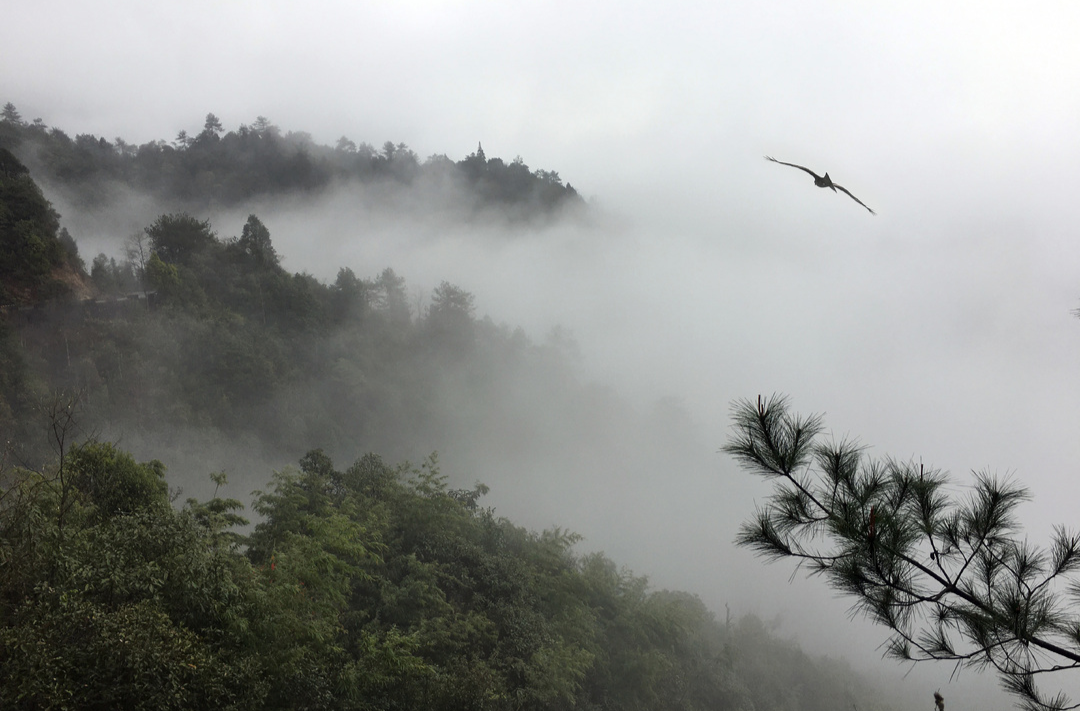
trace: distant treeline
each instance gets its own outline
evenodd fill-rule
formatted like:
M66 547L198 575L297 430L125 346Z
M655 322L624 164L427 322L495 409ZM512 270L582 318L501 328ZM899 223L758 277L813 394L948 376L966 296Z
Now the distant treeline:
M38 180L64 189L81 207L108 205L116 185L183 204L194 211L235 205L252 198L299 191L316 191L339 181L391 181L407 185L425 181L435 185L456 180L466 188L461 196L475 208L501 208L514 217L528 218L543 215L560 208L584 204L576 190L552 170L531 170L520 157L508 163L498 158L487 159L481 147L457 163L441 153L422 160L404 143L385 142L380 149L342 137L334 147L316 144L310 134L300 131L283 132L263 116L226 133L215 114L207 114L202 130L191 134L181 130L173 141L157 140L138 145L82 133L71 139L62 129L48 126L40 118L25 122L15 106L8 102L0 113L0 147L9 149L33 170Z

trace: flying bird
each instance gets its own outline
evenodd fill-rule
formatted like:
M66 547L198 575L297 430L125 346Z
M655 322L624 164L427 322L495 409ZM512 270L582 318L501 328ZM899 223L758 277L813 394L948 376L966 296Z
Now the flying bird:
M815 185L822 188L831 188L834 192L839 190L845 193L859 204L865 208L872 214L876 215L876 212L866 205L845 188L834 183L826 171L825 176L820 176L807 168L799 165L780 161L770 156L764 156L768 160L780 164L800 169L811 175L814 179Z

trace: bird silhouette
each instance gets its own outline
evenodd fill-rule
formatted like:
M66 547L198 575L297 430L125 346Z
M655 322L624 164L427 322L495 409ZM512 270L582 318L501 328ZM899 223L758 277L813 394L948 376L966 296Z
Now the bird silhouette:
M811 175L814 179L815 185L822 188L831 188L834 192L838 190L842 191L862 206L868 210L871 214L876 215L876 212L865 204L844 187L834 183L826 171L825 176L819 176L808 168L798 165L781 161L769 156L765 156L766 159L772 162L800 169Z

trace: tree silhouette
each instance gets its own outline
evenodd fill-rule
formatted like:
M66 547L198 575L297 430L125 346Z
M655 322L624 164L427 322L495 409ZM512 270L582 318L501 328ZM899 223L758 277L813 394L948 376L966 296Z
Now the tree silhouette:
M0 120L14 124L22 124L22 118L16 107L12 102L7 102L0 113Z
M946 660L964 666L995 669L1005 689L1019 698L1022 709L1077 709L1062 691L1050 697L1039 689L1035 679L1048 673L1080 668L1080 615L1068 609L1064 594L1080 596L1080 581L1069 577L1080 568L1080 535L1058 527L1045 551L1020 538L1014 509L1030 497L1025 488L984 473L977 474L967 499L951 498L946 492L948 476L921 464L869 459L856 443L817 441L823 428L821 416L800 417L789 413L786 397L758 398L757 402L739 401L733 406L733 438L722 448L750 472L776 482L766 506L742 526L736 542L770 559L794 559L844 593L856 598L855 609L893 631L885 655L903 661Z
M218 136L223 132L223 127L219 119L213 113L209 113L206 117L204 125L203 133Z

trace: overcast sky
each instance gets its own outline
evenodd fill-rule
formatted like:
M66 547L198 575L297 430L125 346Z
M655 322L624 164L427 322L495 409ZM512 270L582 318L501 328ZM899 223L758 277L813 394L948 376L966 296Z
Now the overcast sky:
M1080 41L1080 4L980 2L509 2L38 2L7 2L0 25L0 99L70 134L89 133L138 143L200 130L206 113L214 112L229 131L264 115L286 130L307 130L318 141L406 142L422 157L441 152L460 160L482 141L487 154L559 172L604 213L603 229L566 228L507 242L463 231L436 241L358 239L338 220L311 231L281 212L265 219L289 268L330 278L343 263L368 276L389 263L421 289L447 278L476 294L479 311L539 335L558 323L572 328L582 347L586 371L644 405L663 396L679 397L716 449L727 439L727 408L734 398L781 391L802 411L825 411L832 430L872 445L872 453L921 458L967 481L972 469L1014 474L1036 494L1023 519L1039 542L1055 521L1077 526L1080 495L1080 322L1069 312L1080 305ZM803 640L827 627L854 628L818 581L786 580L789 570L736 555L728 570L698 577L701 596L795 619L816 615L814 624L787 623ZM721 455L715 455L717 508L726 522L687 531L701 549L729 549L736 523L768 489L724 482L741 474ZM762 160L765 153L829 174L879 213L875 218L843 194L816 189L807 174ZM761 569L761 582L736 590L729 580ZM849 656L873 655L861 637ZM239 232L240 221L215 225L224 233ZM588 522L559 521L581 531Z

